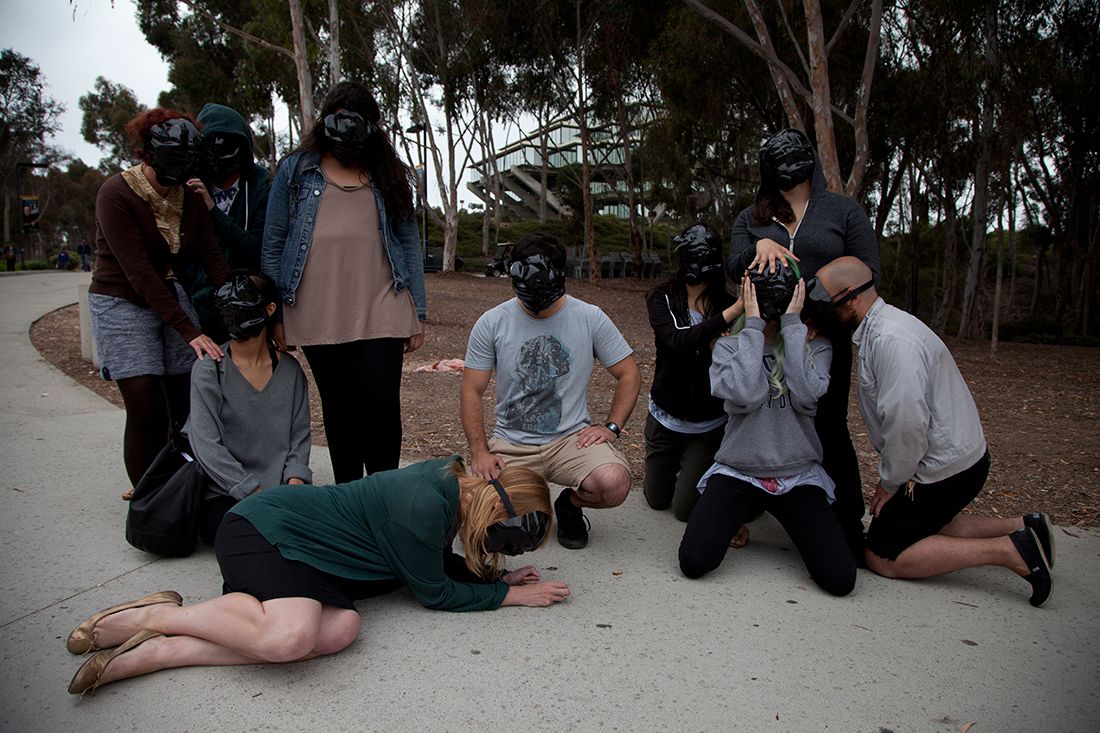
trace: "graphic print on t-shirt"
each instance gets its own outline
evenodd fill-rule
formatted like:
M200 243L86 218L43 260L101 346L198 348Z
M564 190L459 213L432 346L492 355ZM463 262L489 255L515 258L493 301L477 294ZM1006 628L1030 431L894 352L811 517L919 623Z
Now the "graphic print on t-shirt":
M557 391L557 380L569 373L571 362L569 351L555 335L540 335L523 343L516 361L513 377L516 397L508 407L505 422L515 429L537 434L552 434L556 432L562 416L562 400Z

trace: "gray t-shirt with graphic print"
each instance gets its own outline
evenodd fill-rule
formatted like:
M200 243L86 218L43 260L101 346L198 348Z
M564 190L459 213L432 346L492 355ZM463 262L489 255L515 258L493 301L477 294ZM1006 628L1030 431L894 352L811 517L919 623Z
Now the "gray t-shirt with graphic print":
M632 349L606 314L595 306L567 295L563 308L549 318L537 319L527 314L513 298L485 312L472 328L465 360L465 367L480 370L496 370L496 425L491 435L513 444L544 445L592 424L586 403L588 384L597 359L607 368L632 355Z

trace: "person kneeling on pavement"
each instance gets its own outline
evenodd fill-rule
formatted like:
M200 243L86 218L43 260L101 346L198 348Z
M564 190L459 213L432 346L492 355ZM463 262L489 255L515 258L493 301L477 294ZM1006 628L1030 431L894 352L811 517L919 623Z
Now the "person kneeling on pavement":
M1055 533L1047 515L1035 513L1019 518L1002 519L959 513L978 496L988 476L991 461L976 405L949 350L933 331L915 317L886 303L876 293L870 268L856 258L842 257L821 268L807 286L808 305L816 321L837 321L855 329L853 339L857 349L858 402L872 445L880 454L878 469L880 480L868 509L873 518L867 535L866 562L872 571L889 578L923 578L983 565L1001 565L1023 577L1032 585L1031 605L1042 606L1051 596Z
M461 390L461 422L471 450L473 475L490 480L504 467L521 466L537 471L549 481L567 486L554 503L561 546L580 550L588 543L588 527L581 507L600 508L619 506L630 490L630 472L622 455L613 446L637 399L642 378L629 345L607 315L598 308L565 294L565 245L555 236L537 232L522 237L514 248L510 275L517 296L485 312L474 325L469 339ZM593 426L587 405L587 389L597 358L617 382L607 422ZM496 374L496 425L488 442L485 435L482 398L494 370Z
M265 275L237 269L215 293L214 302L232 339L222 347L227 357L219 363L209 359L194 362L191 378L191 412L183 431L196 459L209 479L200 510L199 535L211 543L226 512L240 500L257 491L284 484L310 484L313 478L309 465L311 442L308 384L301 368L293 355L279 352L271 341L269 327L278 292L274 282Z

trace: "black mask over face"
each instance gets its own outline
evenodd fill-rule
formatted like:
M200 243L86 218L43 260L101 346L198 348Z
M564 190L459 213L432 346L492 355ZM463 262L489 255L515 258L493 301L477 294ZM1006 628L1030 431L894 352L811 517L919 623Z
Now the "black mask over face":
M817 327L824 330L838 329L845 326L838 313L838 306L846 303L873 286L874 282L873 278L866 283L834 300L828 293L818 277L813 277L806 285L806 300L804 306L804 311Z
M763 187L776 187L783 191L788 191L811 177L815 165L813 151L808 138L801 132L792 128L781 131L769 138L759 150L759 162Z
M268 320L267 305L258 287L251 278L245 275L238 275L228 279L215 293L214 302L232 339L243 340L259 336L267 324Z
M683 272L683 281L689 285L698 284L707 278L708 273L722 269L722 245L717 233L707 225L697 224L688 228L673 241L677 244L675 251L679 267Z
M251 159L250 152L247 147L247 140L239 135L213 133L204 139L204 166L207 180L216 184L224 181L232 175L244 173L244 167Z
M153 126L150 130L151 140L144 145L144 152L150 156L150 165L153 169L158 184L167 187L180 186L192 177L197 166L202 137L197 127L186 119L175 118Z
M793 261L788 259L789 267L776 266L776 273L771 273L767 267L763 273L757 273L755 269L751 270L749 275L755 289L756 297L762 319L766 322L779 319L789 305L796 285L800 277Z
M532 255L521 261L513 261L510 268L510 273L515 294L526 309L534 316L549 307L565 294L564 273L552 264L549 258L543 255Z
M489 525L484 543L485 552L496 553L498 552L510 556L516 556L536 548L544 541L549 525L549 517L541 511L530 512L522 516L517 516L510 499L500 483L494 478L491 482L502 500L510 518Z
M349 166L357 162L365 147L367 141L375 129L373 124L358 113L346 110L342 110L326 116L323 120L323 129L325 137L333 144L332 153L335 158L344 165Z

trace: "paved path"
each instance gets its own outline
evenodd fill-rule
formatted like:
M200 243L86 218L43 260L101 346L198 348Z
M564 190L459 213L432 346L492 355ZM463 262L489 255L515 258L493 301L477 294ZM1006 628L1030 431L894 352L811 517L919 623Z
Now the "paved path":
M358 641L338 655L301 664L171 670L106 686L96 695L79 701L65 690L81 660L66 653L63 640L76 624L95 610L163 589L176 589L191 603L220 593L220 578L212 552L202 547L191 559L157 559L127 546L123 536L125 476L121 459L122 413L46 364L29 343L27 328L42 314L75 301L82 274L44 273L0 279L0 425L3 437L0 485L0 731L488 731L956 731L973 721L972 733L1011 731L1096 731L1100 717L1100 573L1100 533L1079 530L1079 539L1059 533L1055 596L1043 610L1028 606L1026 583L1001 568L975 569L921 582L888 581L862 571L854 594L837 600L817 591L782 531L767 518L752 524L752 544L703 581L684 580L674 563L682 526L668 514L650 511L637 490L619 509L592 512L592 544L582 552L564 551L554 543L532 557L548 578L569 581L574 594L568 602L549 609L510 608L487 613L453 614L425 610L405 591L359 604L365 621ZM313 461L319 482L332 478L324 449L314 449Z

